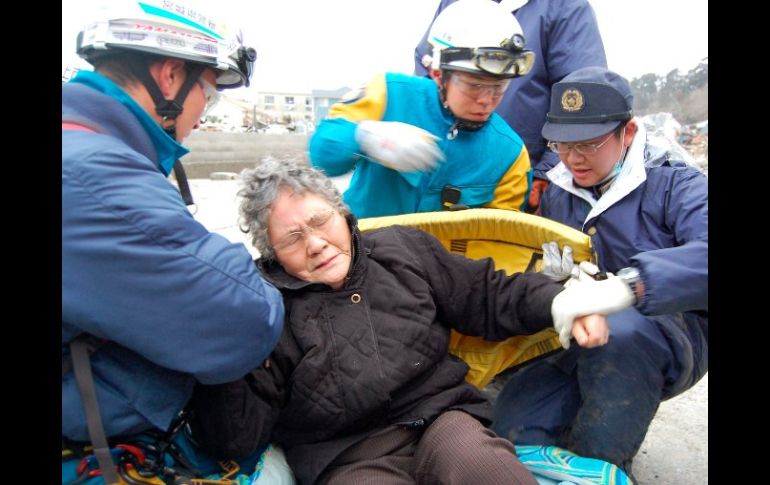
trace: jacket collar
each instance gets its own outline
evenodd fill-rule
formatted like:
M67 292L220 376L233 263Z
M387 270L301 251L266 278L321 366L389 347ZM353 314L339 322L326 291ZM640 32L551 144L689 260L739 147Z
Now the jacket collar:
M499 4L509 11L514 12L520 8L528 2L528 0L499 0Z
M563 162L559 162L554 168L546 173L551 182L568 192L588 202L592 207L583 224L583 228L589 220L598 216L616 203L624 198L643 183L646 179L645 160L645 149L647 134L642 121L637 119L637 132L632 143L629 148L620 172L610 187L598 200L594 198L592 191L574 185L572 175Z
M275 260L258 259L255 263L268 281L281 290L297 291L301 290L316 291L329 291L330 287L325 284L305 281L288 274L282 266ZM365 262L370 250L364 247L361 234L355 216L349 213L346 217L351 234L351 244L353 251L353 256L344 287L359 284L365 273Z

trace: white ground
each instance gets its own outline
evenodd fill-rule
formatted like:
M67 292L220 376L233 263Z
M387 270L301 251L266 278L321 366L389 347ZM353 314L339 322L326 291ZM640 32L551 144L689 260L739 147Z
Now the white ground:
M661 404L641 449L634 461L633 472L641 485L708 485L708 373L697 385L685 393ZM195 218L204 224L210 230L221 234L234 242L243 242L255 257L259 254L251 247L245 235L238 230L236 196L238 188L236 180L191 179L190 186L196 203ZM350 177L343 176L335 180L341 190L347 186Z

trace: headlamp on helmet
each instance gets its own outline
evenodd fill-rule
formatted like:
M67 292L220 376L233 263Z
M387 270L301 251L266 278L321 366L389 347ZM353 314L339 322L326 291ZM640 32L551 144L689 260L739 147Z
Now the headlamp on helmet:
M525 45L523 36L516 34L505 42L502 47L479 47L475 48L459 47L446 48L440 51L440 67L451 69L456 61L470 61L481 71L498 77L511 78L526 75L531 69L534 62L534 52L524 49Z
M240 46L237 51L235 56L233 56L236 62L238 69L245 76L245 85L248 87L251 76L253 72L253 65L257 58L257 53L254 48L248 47Z

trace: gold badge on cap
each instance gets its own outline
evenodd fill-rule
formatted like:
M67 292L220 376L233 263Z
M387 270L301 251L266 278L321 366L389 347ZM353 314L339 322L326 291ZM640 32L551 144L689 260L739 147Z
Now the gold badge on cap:
M579 90L575 89L568 89L562 94L561 101L561 105L564 110L568 112L573 112L578 111L582 109L584 105L583 96Z

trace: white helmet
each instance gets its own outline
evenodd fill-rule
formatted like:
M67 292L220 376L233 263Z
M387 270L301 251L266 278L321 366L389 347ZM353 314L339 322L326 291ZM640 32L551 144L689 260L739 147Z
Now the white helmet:
M215 69L218 73L217 84L218 89L233 88L249 85L256 54L255 49L242 46L240 33L236 36L228 33L227 26L206 15L197 9L186 6L179 1L157 0L119 2L111 1L100 19L90 24L77 37L77 54L89 62L120 50L140 51L165 57L180 59Z
M434 69L456 70L502 78L513 78L527 74L533 65L535 54L531 51L525 49L525 41L521 27L511 12L492 0L459 0L442 11L435 20L431 28L428 39L433 48L432 65Z

